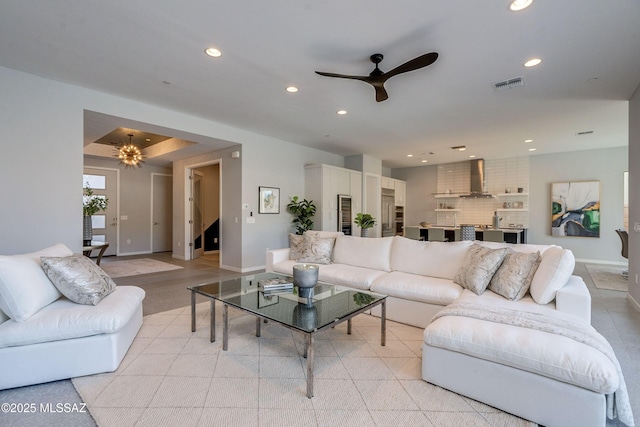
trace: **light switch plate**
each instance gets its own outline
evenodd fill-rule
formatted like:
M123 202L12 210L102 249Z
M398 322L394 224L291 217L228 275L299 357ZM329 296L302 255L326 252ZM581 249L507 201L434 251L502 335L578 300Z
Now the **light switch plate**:
M246 220L247 223L255 223L255 217L248 217Z
M640 232L640 223L636 223L638 222L634 223L634 232Z

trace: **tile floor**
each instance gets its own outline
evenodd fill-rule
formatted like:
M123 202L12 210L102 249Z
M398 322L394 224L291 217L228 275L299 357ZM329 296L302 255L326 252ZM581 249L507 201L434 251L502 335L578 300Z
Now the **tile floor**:
M429 426L531 426L536 425L472 400L431 385L421 380L421 356L422 330L388 321L386 347L380 346L380 323L378 318L366 315L354 318L352 335L346 335L346 323L320 334L316 337L314 399L306 398L304 342L300 335L275 324L263 325L261 338L255 337L255 319L231 309L229 351L221 351L221 340L209 343L209 302L202 302L197 305L197 332L190 333L190 308L186 307L148 316L131 349L117 372L74 379L74 384L100 426L155 426L164 425L201 426L219 425L256 426L284 425L311 426L394 425ZM217 333L221 334L221 317L217 323Z
M338 426L367 425L456 426L530 426L534 424L424 382L420 379L421 329L389 322L386 348L379 345L379 319L364 315L355 318L353 335L348 336L344 324L317 337L315 351L315 397L310 400L305 397L305 362L301 337L287 329L273 325L264 325L261 338L255 338L253 318L237 312L233 314L229 352L222 352L220 342L208 343L208 301L198 304L198 330L190 333L190 311L186 307L147 316L141 332L119 369L115 373L75 379L74 383L100 426L149 425L286 425ZM611 344L622 365L636 419L640 413L640 315L626 299L626 293L596 289L583 263L578 263L574 273L583 277L592 295L592 324ZM608 421L607 426L618 426L617 422Z

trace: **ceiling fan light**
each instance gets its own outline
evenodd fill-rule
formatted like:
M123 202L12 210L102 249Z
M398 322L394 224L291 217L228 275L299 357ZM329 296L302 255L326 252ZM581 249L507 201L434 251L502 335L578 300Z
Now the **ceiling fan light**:
M216 58L221 56L221 51L216 48L211 47L206 49L205 48L205 53L209 56L214 57Z
M531 5L533 0L513 0L508 8L512 11L519 11L524 9L530 6Z
M538 58L532 58L524 63L524 66L527 67L533 67L539 65L542 61L542 59Z

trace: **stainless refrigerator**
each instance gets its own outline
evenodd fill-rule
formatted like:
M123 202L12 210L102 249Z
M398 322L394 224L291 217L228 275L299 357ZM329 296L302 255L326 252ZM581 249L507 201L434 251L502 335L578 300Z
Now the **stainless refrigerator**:
M390 189L386 189L382 188L382 204L381 209L382 219L381 223L382 229L382 237L387 237L394 236L395 232L395 195L394 190Z
M338 222L337 227L337 231L342 231L346 235L353 235L352 231L353 226L352 221L352 199L350 195L338 195L337 198L338 198L337 202L338 210L337 218Z

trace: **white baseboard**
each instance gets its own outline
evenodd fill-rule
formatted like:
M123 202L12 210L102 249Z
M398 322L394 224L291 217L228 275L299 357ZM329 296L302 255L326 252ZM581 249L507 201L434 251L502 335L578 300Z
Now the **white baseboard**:
M616 261L597 260L587 259L578 259L577 257L576 262L579 262L589 264L596 264L609 265L625 267L628 266L628 262Z
M126 256L139 255L152 254L152 252L150 251L140 251L138 252L120 252L116 255L119 256Z
M629 294L631 293L627 293L627 300L631 303L635 310L640 311L640 304Z
M177 253L172 253L172 258L183 260L185 260L186 259L184 255L176 254Z

